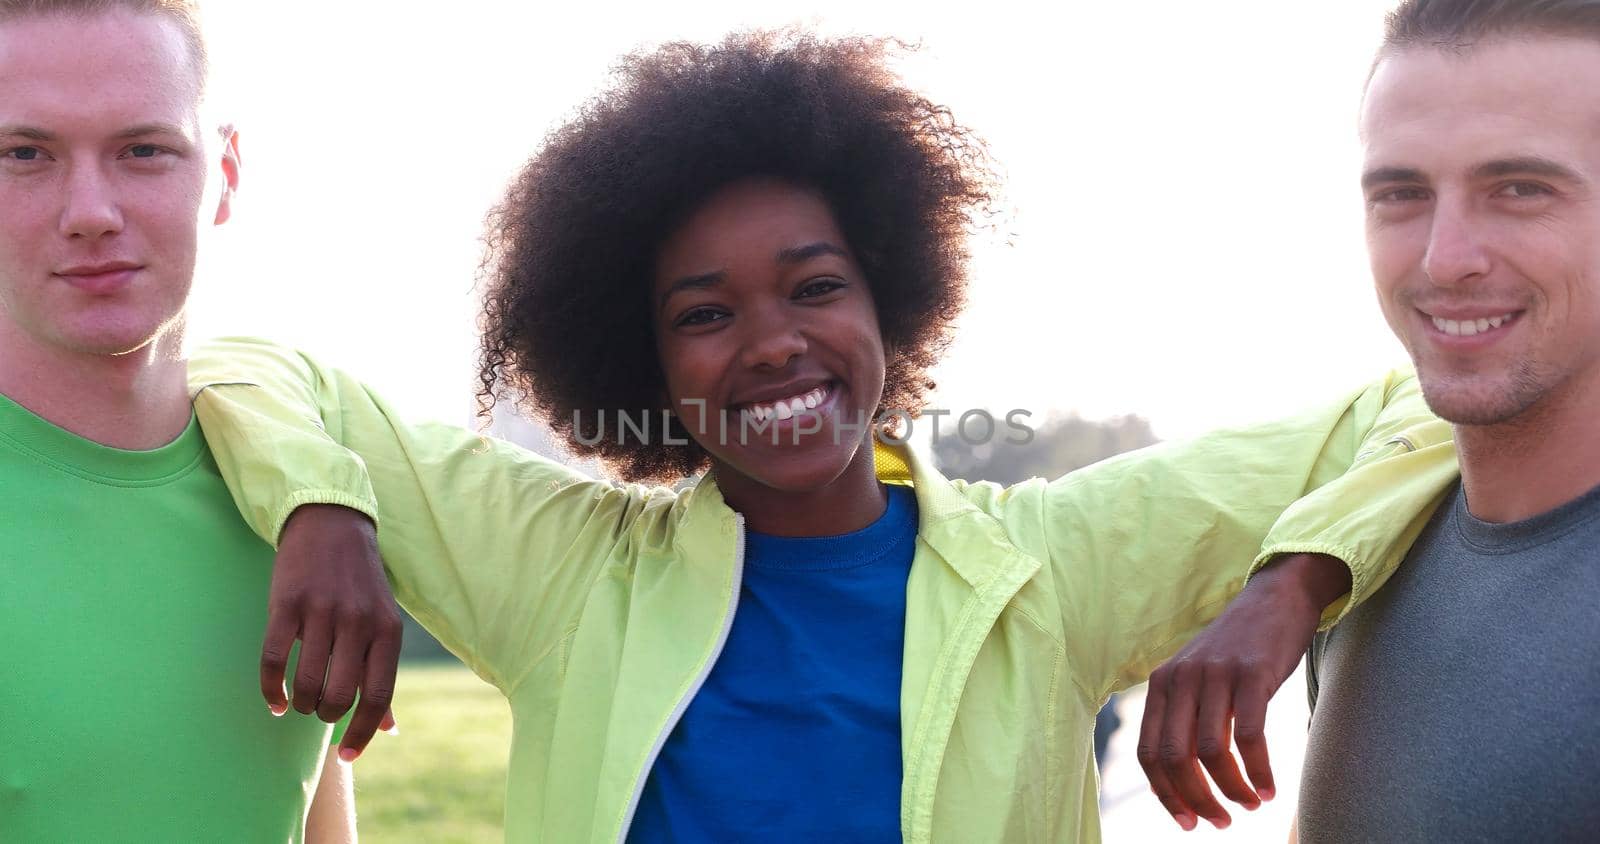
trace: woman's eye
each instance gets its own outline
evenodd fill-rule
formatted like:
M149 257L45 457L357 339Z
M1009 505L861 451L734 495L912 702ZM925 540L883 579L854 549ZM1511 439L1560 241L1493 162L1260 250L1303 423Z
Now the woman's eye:
M681 316L676 324L681 327L707 324L722 318L723 314L718 310L710 308L696 308Z
M820 279L804 285L796 294L797 298L815 298L845 287L845 282L835 279Z

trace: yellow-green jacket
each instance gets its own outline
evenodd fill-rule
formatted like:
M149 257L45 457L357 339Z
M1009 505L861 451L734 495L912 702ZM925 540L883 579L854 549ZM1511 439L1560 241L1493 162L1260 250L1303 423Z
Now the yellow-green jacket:
M1111 692L1137 682L1221 611L1252 569L1276 552L1321 551L1348 561L1358 602L1385 581L1457 470L1448 427L1426 413L1411 376L1392 376L1324 407L1280 422L1137 451L1049 482L1034 480L1008 488L946 480L909 450L884 454L907 461L920 517L909 583L901 697L903 760L900 825L908 842L1077 842L1098 840L1097 785L1090 738L1095 713ZM656 754L715 662L737 609L743 550L743 520L725 504L712 476L683 492L593 480L513 446L446 426L406 426L360 382L289 351L252 341L228 341L208 347L190 361L197 409L210 445L249 523L271 542L294 506L314 502L345 504L378 517L380 542L400 604L509 700L514 720L506 810L506 837L513 842L621 842Z

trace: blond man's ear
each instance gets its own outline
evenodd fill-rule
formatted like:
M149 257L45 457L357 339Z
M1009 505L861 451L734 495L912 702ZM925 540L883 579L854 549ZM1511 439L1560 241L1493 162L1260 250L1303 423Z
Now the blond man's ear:
M231 219L231 205L238 189L242 159L240 154L239 133L232 124L220 126L219 132L222 137L221 162L222 185L214 218L214 225L220 225Z

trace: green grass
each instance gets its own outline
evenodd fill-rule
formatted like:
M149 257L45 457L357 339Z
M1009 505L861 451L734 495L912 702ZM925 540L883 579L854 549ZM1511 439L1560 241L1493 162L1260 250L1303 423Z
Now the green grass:
M399 676L393 711L401 729L398 738L379 734L354 767L359 837L364 844L496 844L502 840L507 762L511 731L510 713L504 697L457 662L403 663Z

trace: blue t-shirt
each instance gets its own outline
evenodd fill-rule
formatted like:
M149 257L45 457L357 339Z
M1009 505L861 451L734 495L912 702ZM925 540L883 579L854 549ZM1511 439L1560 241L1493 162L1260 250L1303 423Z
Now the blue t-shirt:
M705 683L666 742L648 778L629 835L629 842L898 842L901 777L900 696L907 581L915 545L918 510L910 488L889 485L889 508L873 525L843 536L790 538L747 532L744 575L738 607L726 645Z

